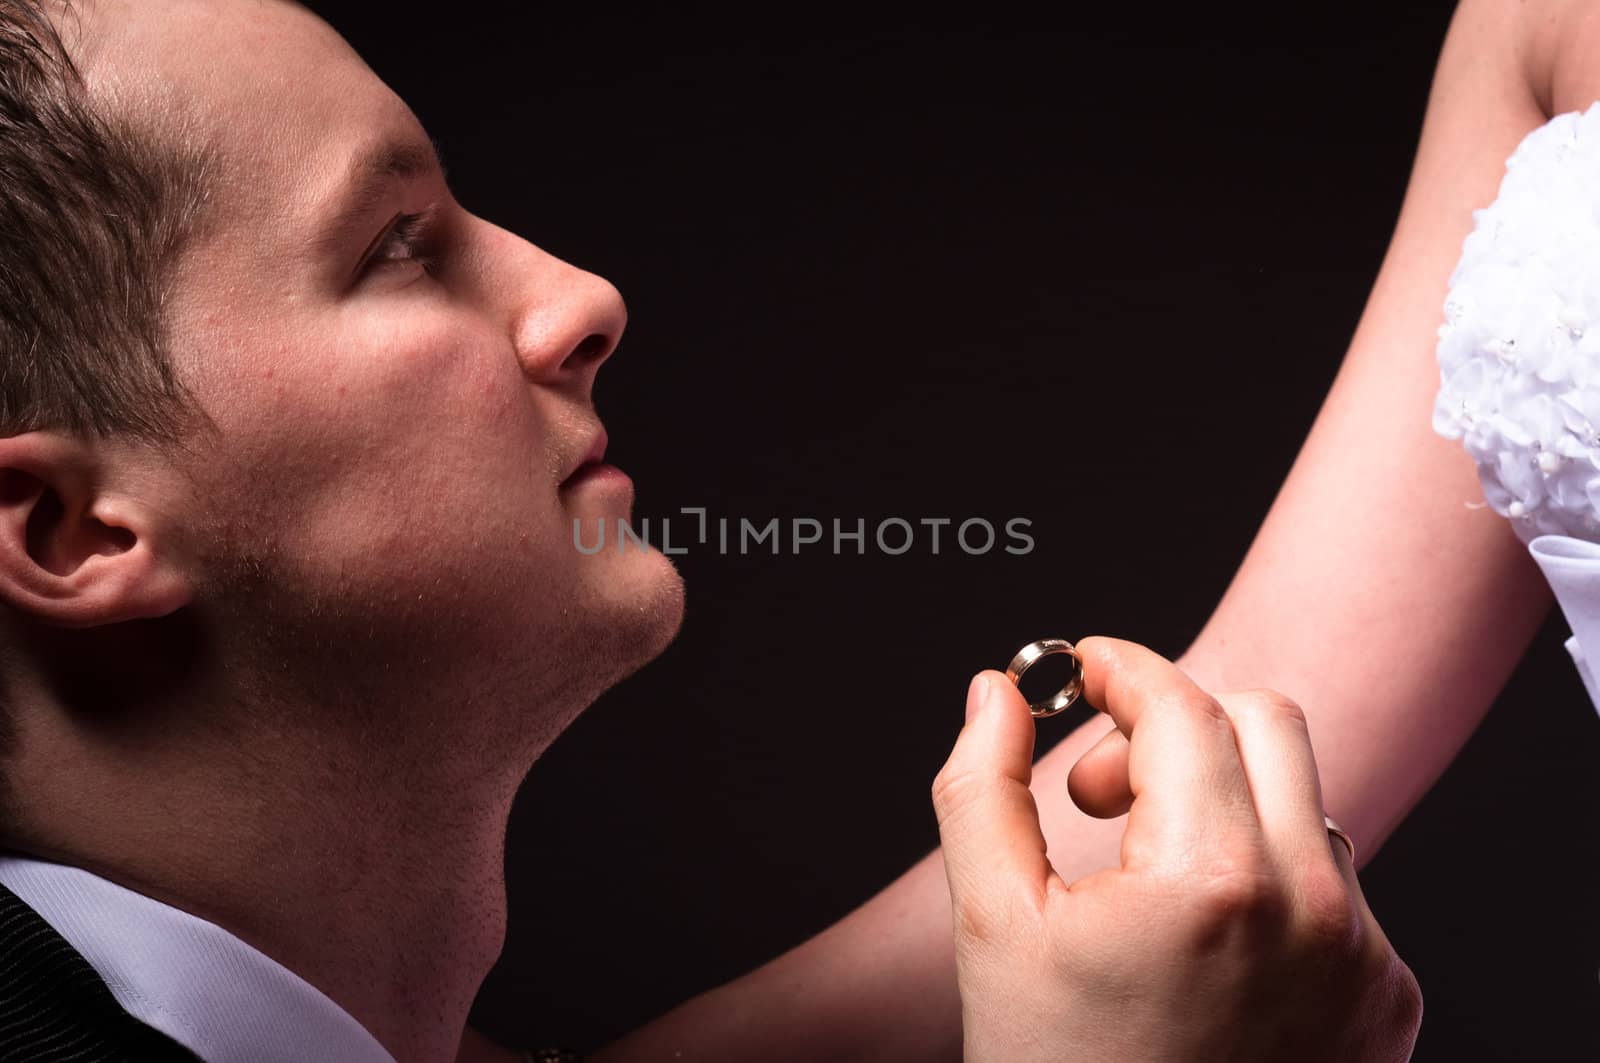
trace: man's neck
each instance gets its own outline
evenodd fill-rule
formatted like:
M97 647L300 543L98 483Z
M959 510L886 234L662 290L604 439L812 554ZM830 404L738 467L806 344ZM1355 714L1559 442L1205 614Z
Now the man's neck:
M453 1060L476 992L502 949L505 927L504 834L517 779L510 777L448 778L449 751L407 762L343 743L292 743L280 733L252 735L249 741L130 749L65 734L48 736L61 758L29 756L12 782L31 799L10 845L48 859L73 864L220 925L317 987L367 1028L399 1062Z

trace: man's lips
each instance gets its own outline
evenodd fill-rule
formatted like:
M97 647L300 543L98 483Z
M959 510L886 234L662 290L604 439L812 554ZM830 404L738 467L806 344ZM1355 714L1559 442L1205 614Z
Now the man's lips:
M560 486L564 487L571 483L583 472L592 467L600 464L603 460L608 442L608 437L605 429L601 427L583 456L562 481Z

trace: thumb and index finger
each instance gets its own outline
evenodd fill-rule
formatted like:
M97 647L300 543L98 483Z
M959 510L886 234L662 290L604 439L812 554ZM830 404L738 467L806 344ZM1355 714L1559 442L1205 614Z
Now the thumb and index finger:
M1090 704L1109 715L1129 741L1127 778L1134 800L1123 842L1124 863L1152 864L1180 860L1224 833L1255 838L1260 832L1230 721L1220 706L1172 662L1135 642L1093 635L1075 644L1083 666L1083 696ZM1019 690L1000 673L988 669L974 678L968 692L968 720L934 786L934 801L954 900L978 890L997 877L1040 890L1053 873L1029 784L1034 746L1034 720Z

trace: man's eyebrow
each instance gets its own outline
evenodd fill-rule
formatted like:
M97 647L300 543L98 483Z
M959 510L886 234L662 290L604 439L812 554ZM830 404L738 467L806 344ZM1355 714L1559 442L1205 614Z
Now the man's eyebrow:
M351 164L337 194L339 205L323 226L316 242L319 253L332 251L338 247L346 233L380 204L396 183L437 172L444 179L446 172L437 142L430 137L426 140L386 141L357 155Z

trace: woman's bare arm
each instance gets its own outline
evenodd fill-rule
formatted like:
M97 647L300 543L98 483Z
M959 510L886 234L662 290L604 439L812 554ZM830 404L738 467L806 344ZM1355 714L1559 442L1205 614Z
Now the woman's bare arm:
M1430 418L1440 375L1434 352L1448 278L1472 224L1471 211L1494 200L1506 158L1525 135L1547 119L1532 88L1538 57L1525 54L1526 21L1538 6L1467 1L1456 12L1438 64L1418 153L1393 239L1341 370L1281 491L1222 601L1180 663L1204 686L1217 689L1267 685L1287 693L1306 707L1330 813L1351 832L1363 857L1370 856L1447 766L1497 696L1551 606L1546 583L1506 519L1486 507L1473 463L1459 443L1434 434Z
M1433 434L1430 413L1440 377L1434 353L1448 278L1472 224L1471 211L1494 200L1508 155L1526 134L1547 119L1534 88L1549 78L1533 26L1541 5L1463 0L1453 18L1436 70L1417 153L1397 227L1342 367L1282 489L1215 612L1178 664L1203 686L1215 690L1270 686L1297 700L1308 717L1329 812L1350 831L1363 858L1369 858L1456 754L1505 683L1551 605L1545 581L1503 517L1467 502L1483 499L1472 462L1460 445ZM741 979L703 994L597 1054L600 1060L958 1059L961 1040L948 892L937 850L841 922ZM1116 862L1123 821L1091 819L1071 804L1064 781L1073 762L1112 726L1100 716L1079 728L1039 761L1034 788L1054 864L1068 880Z

